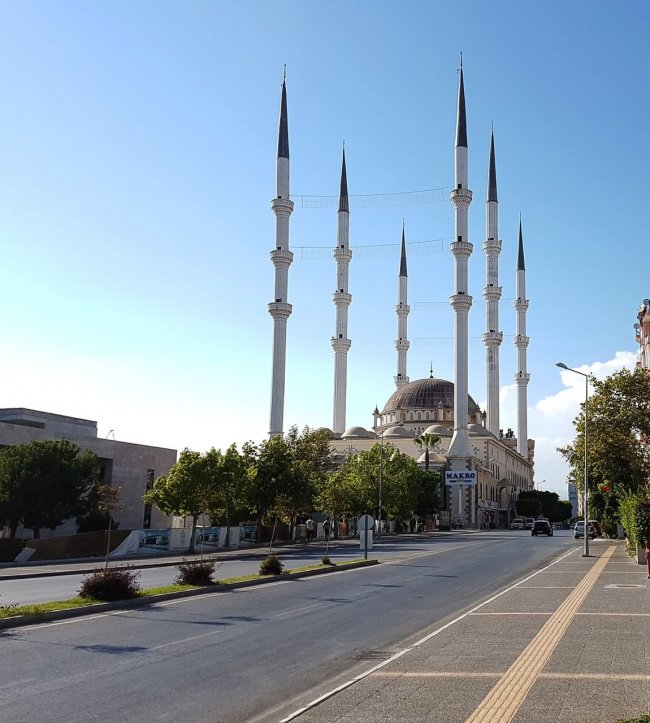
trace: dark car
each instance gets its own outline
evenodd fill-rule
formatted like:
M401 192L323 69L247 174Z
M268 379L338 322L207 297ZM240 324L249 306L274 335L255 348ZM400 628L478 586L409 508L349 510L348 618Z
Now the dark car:
M550 524L549 520L543 519L535 520L531 531L531 535L535 536L539 534L545 534L548 536L553 536L553 529Z

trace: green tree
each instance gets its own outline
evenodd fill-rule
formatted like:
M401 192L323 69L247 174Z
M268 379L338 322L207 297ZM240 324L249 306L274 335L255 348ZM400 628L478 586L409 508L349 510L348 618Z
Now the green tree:
M206 461L212 482L211 488L208 500L208 509L211 520L225 520L226 528L225 545L229 547L232 515L244 506L244 498L248 475L245 458L238 451L236 445L232 444L224 453L213 448L206 454Z
M169 471L167 475L161 476L156 479L152 488L143 497L145 504L154 504L166 515L190 516L192 520L192 524L189 548L189 552L194 552L198 516L208 510L214 487L213 481L205 455L185 448L181 453L178 461Z
M97 455L90 450L83 450L76 444L67 440L46 440L11 446L0 451L0 516L9 525L11 537L15 537L18 525L22 523L24 527L33 531L34 538L38 539L42 528L56 529L64 520L82 513L87 505L86 498L97 478L99 463Z
M440 441L440 437L431 433L424 433L414 439L414 443L419 447L424 450L425 456L425 471L429 471L430 457L430 450L434 448L436 444Z
M429 472L420 470L420 489L416 506L414 511L420 516L431 514L440 509L441 503L441 492L442 476L440 472L428 471Z
M602 380L590 377L591 393L588 403L588 422L587 431L589 492L595 492L603 484L609 484L613 492L621 488L634 492L646 489L650 471L650 457L646 445L639 442L650 438L650 376L643 368L632 371L623 369ZM558 449L571 467L569 478L584 490L584 452L585 410L583 401L580 413L574 421L576 437L573 443Z
M530 490L528 491L521 491L518 496L516 504L516 508L517 514L526 517L537 517L540 513L542 508L536 490Z

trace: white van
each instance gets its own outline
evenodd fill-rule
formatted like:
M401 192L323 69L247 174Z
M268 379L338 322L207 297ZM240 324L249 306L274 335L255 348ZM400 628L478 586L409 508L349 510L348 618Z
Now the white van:
M517 517L512 520L511 525L510 524L511 529L524 529L525 525L525 523L524 518L520 517Z

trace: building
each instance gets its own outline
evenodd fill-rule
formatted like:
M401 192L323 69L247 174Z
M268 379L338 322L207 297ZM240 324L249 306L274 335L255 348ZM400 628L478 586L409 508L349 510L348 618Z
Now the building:
M171 518L164 515L156 508L143 503L142 497L158 476L166 474L176 461L177 450L149 446L97 437L97 422L68 416L22 408L0 409L0 447L37 441L66 439L77 444L83 449L90 449L98 455L101 465L101 477L104 483L121 487L120 497L124 508L112 514L121 529L162 528L171 526ZM53 531L43 529L40 534L44 537L76 533L74 521L70 521ZM24 536L20 530L18 536ZM28 536L32 531L25 531Z
M339 196L337 242L332 254L336 263L335 332L331 342L334 353L334 376L332 448L342 457L388 441L424 464L414 438L426 432L437 435L440 440L433 451L433 465L448 474L447 510L463 525L481 527L487 522L507 526L519 491L533 489L534 443L527 435L527 390L528 384L526 315L528 307L522 226L519 221L515 286L516 349L517 433L500 429L499 401L500 381L500 347L504 335L499 329L499 256L502 246L498 226L498 202L494 132L490 136L486 206L486 234L484 242L486 323L484 335L487 400L485 413L468 394L468 316L473 302L468 289L468 261L474 249L469 239L468 211L473 198L468 176L468 142L463 67L461 61L456 112L455 181L450 197L454 206L455 232L450 248L454 261L454 293L449 300L454 316L455 373L453 382L432 377L410 381L407 370L409 305L405 231L403 224L398 282L395 390L381 411L375 409L372 428L346 425L347 359L352 343L348 336L348 313L352 298L347 282L353 255L349 245L349 205L347 169L343 152ZM287 298L289 268L294 257L289 249L289 225L291 213L287 94L285 77L282 84L278 137L276 197L270 202L276 218L276 236L271 258L275 271L275 300L267 306L273 320L273 339L270 436L283 433L287 322L293 309ZM476 486L452 481L467 478L468 471Z

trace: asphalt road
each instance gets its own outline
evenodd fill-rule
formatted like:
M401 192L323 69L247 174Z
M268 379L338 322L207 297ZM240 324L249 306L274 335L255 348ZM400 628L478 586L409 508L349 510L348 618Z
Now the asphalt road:
M445 621L580 543L567 536L533 538L527 534L493 532L384 543L394 557L379 566L293 581L284 581L125 611L0 632L3 654L0 658L0 703L3 723L46 719L50 723L127 720L132 723L183 719L195 722L277 721L341 679L371 666L402 644Z

